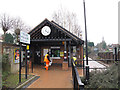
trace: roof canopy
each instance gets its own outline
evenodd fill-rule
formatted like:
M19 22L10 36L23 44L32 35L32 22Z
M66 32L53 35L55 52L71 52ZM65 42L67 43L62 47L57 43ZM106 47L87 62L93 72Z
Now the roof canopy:
M85 42L79 38L64 28L59 25L53 21L48 21L50 20L46 19L42 22L29 32L29 33L31 37L31 42L42 41L72 41L78 44L82 44ZM48 36L44 36L41 32L42 28L45 27L46 26L50 27L51 31L51 32Z

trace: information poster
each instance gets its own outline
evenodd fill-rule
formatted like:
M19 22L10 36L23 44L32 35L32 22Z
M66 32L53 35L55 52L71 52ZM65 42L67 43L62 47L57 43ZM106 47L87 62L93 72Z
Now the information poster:
M14 63L19 63L20 54L20 50L19 49L15 49L14 52Z
M60 57L63 57L64 56L64 52L60 52Z
M73 46L73 53L76 53L76 46Z
M45 56L47 54L48 50L49 49L43 49L43 56Z

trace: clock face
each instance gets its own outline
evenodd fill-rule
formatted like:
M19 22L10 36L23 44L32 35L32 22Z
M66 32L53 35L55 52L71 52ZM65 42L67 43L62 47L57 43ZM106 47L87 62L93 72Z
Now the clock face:
M41 32L44 36L48 36L51 32L51 31L50 27L46 26L42 28Z

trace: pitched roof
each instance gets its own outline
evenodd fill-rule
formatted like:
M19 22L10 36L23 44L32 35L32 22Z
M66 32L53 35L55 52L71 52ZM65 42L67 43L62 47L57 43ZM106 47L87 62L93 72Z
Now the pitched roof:
M74 40L74 41L79 42L82 44L85 42L78 37L67 30L53 21L48 21L50 20L46 19L43 21L33 29L28 33L31 35L36 32L38 31L36 30L40 30L38 29L44 26L45 26L46 23L48 23L53 26L60 30Z
M67 35L68 34L73 38L78 41L84 41L82 40L78 37L67 30L53 21L51 21L51 22L61 29L62 31L63 29L63 33L64 31Z

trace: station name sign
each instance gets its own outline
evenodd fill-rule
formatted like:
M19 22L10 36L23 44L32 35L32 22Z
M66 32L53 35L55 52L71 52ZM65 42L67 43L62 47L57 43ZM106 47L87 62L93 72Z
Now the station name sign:
M20 42L28 44L30 44L30 35L22 31L20 31Z

